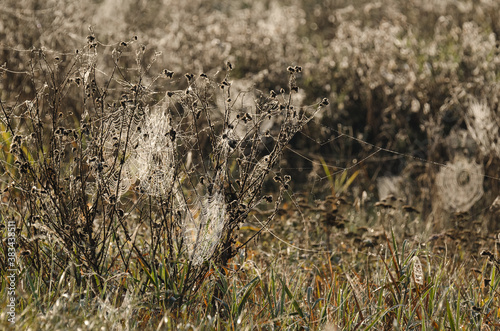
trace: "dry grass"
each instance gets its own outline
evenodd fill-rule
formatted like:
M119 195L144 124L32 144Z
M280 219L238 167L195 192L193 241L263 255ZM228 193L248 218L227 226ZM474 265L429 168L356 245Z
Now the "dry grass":
M498 249L500 174L499 136L499 5L493 1L326 1L125 1L80 2L71 0L43 2L6 0L0 14L0 112L0 218L2 222L0 305L0 324L3 328L41 330L129 330L133 329L178 330L272 330L283 329L330 330L492 330L500 328L500 260ZM15 298L16 323L9 323L9 299ZM16 279L11 281L9 268L16 268Z

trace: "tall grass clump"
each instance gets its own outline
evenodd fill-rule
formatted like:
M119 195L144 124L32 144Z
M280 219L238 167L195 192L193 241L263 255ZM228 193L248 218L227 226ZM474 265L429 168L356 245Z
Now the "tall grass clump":
M16 222L22 256L20 260L23 281L36 294L44 297L36 304L43 311L51 306L62 282L68 281L86 297L106 299L110 287L125 295L139 284L138 293L155 292L155 302L177 308L192 297L214 267L224 267L252 237L240 242L239 228L250 212L259 206L271 206L273 211L267 218L266 225L274 219L291 177L279 170L280 158L287 143L328 101L306 108L294 107L293 96L298 90L294 79L302 70L297 66L288 68L289 88L257 94L254 105L243 104L241 100L247 91L233 93L231 89L232 63L227 63L223 80L217 81L206 74L181 74L165 69L148 82L144 78L150 67L144 54L145 47L133 42L116 44L111 54L114 66L110 72L100 72L98 68L104 47L92 33L87 38L87 45L63 59L53 59L41 49L33 49L29 55L27 80L32 92L29 98L10 102L1 101L2 220ZM161 86L170 81L177 82L182 88L166 90ZM67 108L68 98L77 98L77 106L71 111ZM266 185L269 175L274 175L275 181ZM132 67L121 65L135 63Z

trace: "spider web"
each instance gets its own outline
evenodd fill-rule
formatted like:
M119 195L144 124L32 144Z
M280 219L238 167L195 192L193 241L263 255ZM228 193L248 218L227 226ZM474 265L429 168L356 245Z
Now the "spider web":
M179 129L187 115L182 115L177 127L171 124L171 120L167 114L156 109L157 116L153 118L151 109L147 109L148 114L128 114L124 116L123 111L128 112L130 108L126 108L111 114L105 119L108 127L104 128L105 135L103 149L105 160L116 160L119 156L130 160L127 167L123 167L120 173L107 173L105 177L112 183L119 195L125 194L134 183L134 178L139 178L142 187L147 194L164 194L172 189L172 172L163 169L172 169L173 155L170 148L165 149L159 146L171 146L171 141L167 134L173 129ZM321 128L329 138L323 140L312 136L301 130L295 135L300 139L306 139L307 143L320 147L334 143L346 142L358 144L364 148L364 152L352 156L347 160L324 160L325 155L310 154L307 149L290 146L285 147L288 152L308 166L292 167L286 165L270 171L273 176L296 171L305 172L324 168L335 169L331 173L322 175L317 170L308 189L312 197L316 196L315 187L329 187L329 180L335 176L356 171L369 162L380 164L396 160L405 160L440 169L447 174L442 177L457 177L461 170L451 163L442 163L426 159L410 154L383 147L319 122L311 118L314 125ZM231 141L246 139L249 144L259 144L262 154L249 162L253 163L254 177L261 176L269 160L265 157L270 151L270 145L265 142L274 123L269 121L260 123L257 136L250 136L256 130L250 126L237 125L225 132L226 140L220 141L212 149L223 155L229 153ZM216 107L212 105L214 113L213 124L221 126L226 102L231 103L238 110L240 115L247 114L254 118L258 117L256 101L253 86L233 93L235 100L227 100L224 95ZM221 201L221 196L195 192L197 197L189 208L191 215L201 215L205 225L209 223L205 205ZM126 126L125 120L131 121L133 134L122 136L129 139L128 143L139 151L131 152L135 155L117 155L117 148L124 144L121 133ZM194 127L177 133L181 139L185 139L189 148L195 153L204 154L192 137L196 130ZM500 177L486 175L482 169L478 168L469 172L469 177L473 177L475 182L482 180L500 181ZM288 196L303 219L305 214L296 196L300 190L296 188L296 192L288 191ZM31 75L29 71L13 70L2 67L0 71L22 75ZM190 161L191 153L182 156L186 165L199 161ZM140 135L150 134L157 138L149 140L140 139ZM46 52L61 56L73 54L47 50ZM318 251L300 247L288 242L289 247L310 251ZM231 121L237 122L237 115L231 114ZM311 108L304 107L305 111L311 115ZM201 129L201 133L210 134L207 129ZM14 50L20 52L29 52L32 50ZM181 79L177 78L173 83L179 83ZM174 93L186 93L183 89ZM220 230L216 227L212 232L216 233ZM9 182L2 178L4 184ZM5 121L2 114L0 120ZM146 170L144 165L150 165ZM150 90L151 94L158 93ZM18 115L19 119L25 115ZM195 190L195 185L190 189Z

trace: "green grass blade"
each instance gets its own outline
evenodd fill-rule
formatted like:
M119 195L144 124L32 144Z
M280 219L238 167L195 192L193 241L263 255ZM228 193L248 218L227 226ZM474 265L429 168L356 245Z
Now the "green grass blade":
M285 283L283 279L281 279L281 282L284 290L289 299L292 300L292 304L294 307L299 316L305 319L304 313L303 312L298 303L295 299L293 295Z
M255 277L253 280L244 287L245 292L238 305L237 309L237 313L235 318L239 317L239 316L241 313L244 306L253 290L256 286L258 283L259 277Z
M451 308L448 300L446 300L446 307L447 315L451 330L454 331L456 330L455 322Z

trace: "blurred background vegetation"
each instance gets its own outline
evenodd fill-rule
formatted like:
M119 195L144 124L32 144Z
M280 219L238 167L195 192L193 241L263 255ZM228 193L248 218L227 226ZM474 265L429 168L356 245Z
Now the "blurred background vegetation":
M476 254L500 227L500 209L495 202L500 193L500 37L500 2L493 0L380 0L260 0L254 1L178 0L97 0L85 1L63 0L3 0L0 5L0 100L8 108L36 97L30 80L47 81L43 71L29 66L34 53L42 49L48 64L62 74L75 64L71 60L95 39L97 52L96 79L104 83L115 66L116 54L128 55L119 59L123 75L132 81L140 71L143 86L152 86L151 102L158 101L165 91L188 88L184 73L205 74L217 81L224 80L228 60L232 65L231 81L234 94L246 94L241 107L254 107L252 100L289 86L288 66L302 66L296 77L298 89L293 101L296 108L303 109L328 97L330 103L292 139L279 164L281 173L291 175L291 194L285 202L279 220L273 229L291 243L298 243L304 235L308 248L343 247L347 252L352 248L341 237L354 232L350 242L370 246L381 240L376 231L366 232L364 226L406 224L396 232L403 238L425 238L452 228L468 231L483 241L471 243L470 253ZM81 120L85 107L76 87L71 87L61 102L76 123ZM274 236L266 233L258 249L268 251ZM166 69L175 73L172 80L159 80L158 76ZM108 93L118 100L122 90L111 85ZM336 262L349 259L340 252L329 260ZM133 52L138 49L143 52L142 61L136 62ZM322 231L324 224L333 231L327 239ZM8 179L1 178L0 190L8 186ZM353 259L355 266L362 263Z
M304 68L297 81L301 91L296 101L303 106L328 97L331 105L291 145L309 159L318 160L320 155L332 165L345 168L373 153L374 149L351 138L331 139L343 134L416 158L384 153L377 154L358 167L362 171L356 182L361 191L376 192L378 176L402 176L412 184L411 192L399 192L407 199L425 200L437 169L422 160L444 163L451 161L459 150L486 166L485 175L498 177L498 148L492 148L491 153L480 149L467 130L483 130L467 126L468 108L473 101L485 102L498 125L498 94L499 68L498 34L500 27L498 4L494 1L349 1L121 1L6 1L2 5L0 32L1 48L0 62L10 70L2 73L1 87L3 100L18 100L33 95L26 83L27 76L18 73L26 70L29 51L32 47L44 49L58 67L67 65L64 60L80 48L90 33L89 26L102 44L111 46L99 49L104 54L120 49L119 42L135 41L145 46L144 66L151 65L144 79L151 82L164 67L178 73L175 85L184 84L182 75L187 72L214 74L222 72L227 61L234 63L234 89L247 90L252 87L265 93L288 86L288 77L284 67L298 64ZM304 183L314 170L311 163L293 153L288 153L289 168L304 170L295 174L296 183ZM498 195L498 181L486 181L487 189L491 194L484 207ZM112 59L103 57L97 65L103 74L113 67ZM69 106L77 115L82 108L75 99Z

